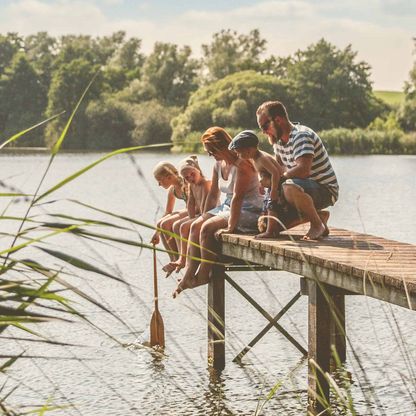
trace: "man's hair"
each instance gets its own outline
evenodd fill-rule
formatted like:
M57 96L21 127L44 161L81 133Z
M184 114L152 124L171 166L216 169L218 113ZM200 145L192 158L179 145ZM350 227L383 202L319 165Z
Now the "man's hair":
M284 105L279 101L269 101L262 103L258 108L255 115L260 115L264 114L271 118L275 118L277 116L282 117L288 120L288 116L287 111Z

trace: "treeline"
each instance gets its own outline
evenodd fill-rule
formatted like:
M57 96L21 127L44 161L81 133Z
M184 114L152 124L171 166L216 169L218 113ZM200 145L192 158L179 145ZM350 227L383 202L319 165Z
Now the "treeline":
M225 30L214 34L210 44L202 45L202 57L197 59L188 46L157 42L148 56L141 51L141 39L129 38L121 31L105 37L67 35L57 38L41 32L23 38L14 32L0 36L0 137L2 141L16 133L49 117L65 112L42 128L33 131L14 142L16 146L52 146L59 136L78 99L94 75L98 74L79 110L64 143L66 149L113 149L131 145L143 145L173 141L175 151L199 151L199 136L208 126L219 125L233 132L245 128L256 129L255 110L262 101L280 98L287 106L292 120L298 120L321 132L334 153L415 153L415 136L406 132L416 131L416 66L405 88L406 100L400 108L392 108L374 96L370 80L370 66L366 63L357 61L356 53L349 47L341 50L323 39L290 56L280 57L267 54L266 43L257 29L245 34Z

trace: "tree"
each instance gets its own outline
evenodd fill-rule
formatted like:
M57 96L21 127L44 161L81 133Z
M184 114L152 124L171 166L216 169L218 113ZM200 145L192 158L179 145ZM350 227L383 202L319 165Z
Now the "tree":
M28 36L24 39L24 47L26 54L26 56L29 61L34 67L39 76L40 82L46 96L47 95L49 88L52 75L52 70L57 51L57 42L55 38L48 35L47 32L38 32L37 34Z
M262 39L258 30L252 30L248 35L240 34L229 29L214 34L212 42L207 45L202 45L203 55L203 64L206 71L206 80L210 82L224 78L226 76L236 72L252 69L258 71L261 67L261 63L260 59L266 48L266 40Z
M139 85L137 84L139 101L147 101L155 99L168 106L185 106L191 93L197 88L197 76L198 64L197 60L191 58L191 49L187 45L179 49L177 45L166 43L156 42L153 51L147 58L143 67L142 78Z
M16 33L9 33L5 36L0 34L0 76L4 73L6 67L10 65L12 60L14 56L17 52L22 50L23 46L23 42L21 37Z
M409 80L405 84L404 93L405 91L405 99L403 104L400 108L398 112L398 117L401 127L407 131L416 131L416 61L414 65L409 74ZM416 50L416 38L413 38L415 45L415 52Z
M111 98L95 100L89 103L86 109L85 114L86 123L87 128L83 135L84 138L83 149L115 149L129 146L131 142L131 134L135 127L134 121L129 106Z
M167 143L170 141L172 133L172 128L170 124L172 118L178 115L180 109L176 107L166 107L156 100L155 100L134 105L131 109L131 111L135 124L134 130L132 132L132 145L144 145L160 143Z
M38 75L23 53L20 52L15 55L10 66L6 68L0 79L0 133L3 138L9 137L16 133L42 121L42 115L46 106L46 96L40 82ZM35 130L22 137L19 141L19 145L28 146L43 146L43 136L40 130Z
M173 142L177 145L193 132L202 132L213 125L229 128L236 128L257 129L255 111L262 102L272 99L281 99L287 106L289 111L293 110L293 99L289 88L286 82L273 76L260 74L253 71L243 71L228 76L223 79L199 89L192 95L185 111L172 120L173 132Z
M46 129L46 141L47 145L52 146L59 136L68 118L85 89L95 74L98 70L98 65L94 65L82 58L77 58L68 63L64 63L54 72L48 96L48 104L46 113L48 117L59 113L65 111L65 116L56 119L49 123ZM76 117L73 121L67 137L64 142L63 148L83 149L87 147L85 133L88 127L84 112L89 101L98 97L102 88L102 78L97 77L90 89L80 108Z
M296 114L292 114L292 118L298 118L304 123L317 130L338 127L345 127L350 128L366 126L388 107L373 95L371 83L369 79L370 71L369 65L364 62L355 62L357 53L352 51L351 46L347 46L343 51L338 49L323 39L310 46L304 51L297 51L293 57L285 62L287 66L283 72L290 84L295 97L297 110Z

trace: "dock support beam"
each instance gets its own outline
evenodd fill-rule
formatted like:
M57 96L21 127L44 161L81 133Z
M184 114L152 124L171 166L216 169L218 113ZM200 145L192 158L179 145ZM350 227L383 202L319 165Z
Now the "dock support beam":
M222 371L225 367L225 301L224 268L221 266L213 266L211 279L208 285L208 365L218 371Z
M345 360L346 349L345 344L345 300L344 295L330 286L313 280L308 280L309 307L308 308L309 319L308 390L308 409L311 414L318 414L323 415L330 414L325 412L329 405L329 384L325 376L326 373L330 373L332 364L332 370L337 366L330 351L335 347L339 359L342 364Z

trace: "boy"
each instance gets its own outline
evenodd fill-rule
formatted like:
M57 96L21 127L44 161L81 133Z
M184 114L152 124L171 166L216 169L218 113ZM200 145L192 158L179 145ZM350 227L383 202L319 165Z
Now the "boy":
M249 130L245 130L235 136L229 146L229 149L235 151L241 159L252 159L255 166L260 175L260 184L264 187L270 190L265 194L264 203L265 211L267 208L267 225L264 232L264 222L260 218L259 225L259 230L261 233L255 236L255 238L276 238L282 230L293 227L306 221L299 217L298 213L293 210L289 210L281 194L282 186L287 178L284 169L272 155L258 149L259 140L255 133ZM325 229L323 236L327 236L329 231L326 225L329 215L329 211L319 211L318 214L324 225ZM270 221L271 217L276 220Z
M285 179L283 168L279 164L274 157L267 153L258 149L259 140L255 133L249 130L244 130L234 137L229 146L229 150L235 150L238 155L241 159L252 159L256 169L260 174L260 184L264 187L269 189L265 196L265 207L267 211L268 218L273 217L277 217L281 207L280 192L281 185ZM254 238L268 238L277 237L282 228L277 221L267 221L267 229L259 234Z

